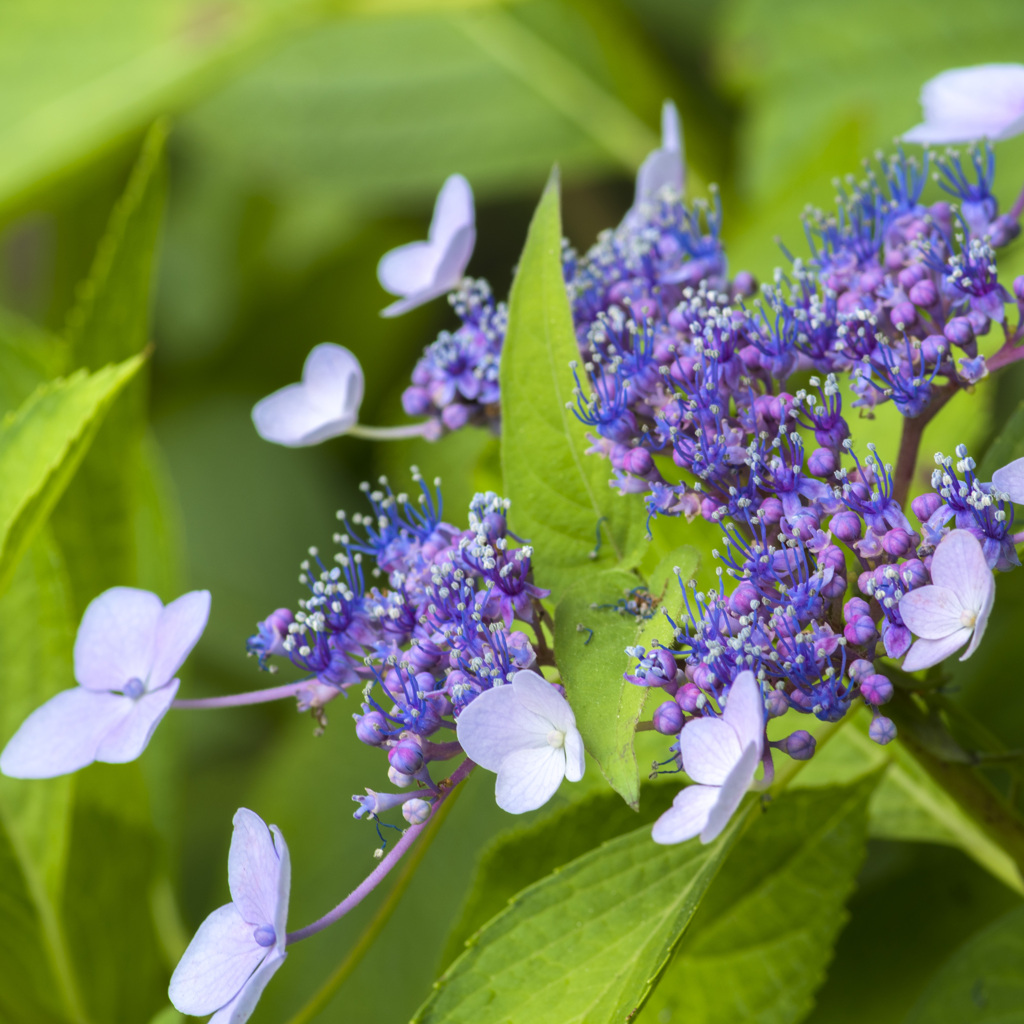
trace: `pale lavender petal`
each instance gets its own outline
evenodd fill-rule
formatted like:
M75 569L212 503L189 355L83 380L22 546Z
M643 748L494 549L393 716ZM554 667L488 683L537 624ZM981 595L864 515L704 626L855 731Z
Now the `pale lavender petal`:
M457 738L470 759L489 771L497 772L505 758L520 749L550 748L547 737L552 727L547 720L523 707L511 685L505 684L480 693L459 715L456 721Z
M680 120L677 108L672 100L664 100L662 108L661 117L662 149L672 152L682 153L683 143Z
M509 813L518 814L537 809L547 803L557 790L565 776L566 762L564 751L546 744L544 747L516 750L503 759L497 774L495 795L498 806Z
M994 583L992 573L988 566L981 544L973 534L965 530L953 530L942 539L933 556L931 571L933 584L947 588L957 595L965 609L977 611L984 601Z
M358 359L352 352L343 346L332 343L320 343L311 350L304 363L302 381L317 405L332 410L337 418L351 417L355 423L364 394L364 374Z
M471 225L458 230L450 240L439 264L431 287L437 295L442 295L456 288L463 278L466 268L475 246L475 228Z
M274 842L280 863L278 874L277 911L273 922L277 940L276 944L277 950L283 954L286 945L287 925L287 919L290 895L291 866L290 861L290 853L280 829L275 825L271 825L270 830L274 838Z
M93 762L103 739L133 712L135 702L130 698L117 694L76 687L57 694L30 715L7 744L0 756L0 773L15 778L48 778L75 771Z
M407 296L420 292L430 287L443 256L443 249L428 241L417 241L397 247L384 254L379 260L377 270L378 281L385 290L394 295Z
M1003 131L1003 122L980 114L973 119L960 121L947 120L943 121L922 122L910 129L901 136L904 141L927 145L941 145L971 142L984 138L996 139Z
M755 745L751 744L747 747L719 790L717 799L709 812L707 824L700 834L701 843L711 843L723 830L735 812L752 783L760 755Z
M170 684L136 699L125 697L134 707L99 741L95 756L96 760L108 763L125 763L137 759L145 749L157 726L169 709L178 690L180 680L173 680Z
M928 81L922 88L921 102L926 122L948 122L964 124L974 120L988 131L996 124L1008 124L1024 114L1024 65L992 63L948 70Z
M995 585L990 574L991 586L983 599L976 618L972 637L967 649L959 660L965 661L974 653L981 641L987 627L988 620L994 603L995 595Z
M682 137L677 110L671 101L665 101L662 110L662 146L647 156L638 171L636 181L634 205L638 206L642 203L652 201L664 187L679 195L683 192L685 181L685 172L682 148Z
M718 799L719 788L715 786L691 785L685 788L675 797L672 807L661 815L653 827L652 838L654 842L664 845L669 845L685 841L699 835L706 826L711 809Z
M565 771L565 777L570 782L579 782L585 774L585 764L584 747L581 735L574 725L566 732L564 746L566 762Z
M965 626L962 620L964 607L957 595L947 587L931 585L907 593L900 599L899 610L905 624L914 634L925 639L938 640Z
M943 638L934 640L920 639L915 642L907 653L902 665L903 670L910 672L928 668L944 660L965 644L971 636L972 630L968 628L962 628Z
M735 730L740 748L744 749L751 743L755 744L759 757L763 748L765 729L765 706L761 688L750 670L738 674L729 690L725 709L722 716L725 722Z
M381 310L380 315L389 318L399 316L428 302L444 294L449 289L438 289L434 287L430 287L411 294L407 297L400 299Z
M1008 495L1011 501L1017 504L1024 504L1024 457L1014 461L996 471L992 477L992 482L996 489Z
M271 924L277 928L282 863L275 846L274 837L268 827L258 815L246 808L239 808L233 819L234 829L229 853L228 868L229 887L234 904L242 918L255 927Z
M475 222L474 196L468 180L462 174L453 174L446 179L437 197L428 234L429 241L443 248L447 246L456 235L467 227L472 228Z
M74 647L75 678L83 686L91 690L121 689L130 679L145 681L150 672L157 625L163 606L159 598L149 591L126 587L114 587L99 595L87 607L78 630Z
M249 1019L266 985L285 959L285 954L274 950L264 961L243 986L240 992L228 1004L222 1007L206 1024L242 1024Z
M198 1016L206 1015L226 1006L239 994L244 984L268 955L269 949L259 946L255 940L253 926L242 918L233 903L212 912L204 921L193 938L172 975L169 986L169 996L172 1003L181 1013Z
M198 641L206 626L209 616L211 596L208 590L190 592L170 603L163 609L157 623L153 653L153 662L146 685L147 690L152 691L162 687L173 678Z
M536 672L529 670L521 670L514 675L511 684L517 698L523 707L545 719L555 729L566 731L575 725L575 716L568 702L553 685Z
M722 784L741 756L743 749L740 745L735 729L724 720L709 717L696 719L687 723L682 730L680 737L680 749L684 769L693 781L701 784L717 786Z

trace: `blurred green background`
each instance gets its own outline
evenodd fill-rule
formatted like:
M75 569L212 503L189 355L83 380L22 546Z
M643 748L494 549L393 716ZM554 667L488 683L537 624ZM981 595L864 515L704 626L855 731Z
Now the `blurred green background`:
M189 587L213 591L211 624L185 672L189 696L238 691L267 683L243 649L258 618L301 597L296 568L310 543L329 547L337 508L359 509L358 482L386 472L399 481L412 462L445 479L449 518L458 523L476 482L494 477L496 446L486 434L465 432L437 444L372 445L346 437L305 452L261 443L248 420L253 401L297 377L309 348L325 339L345 344L361 358L367 377L364 423L401 423L400 395L419 350L453 320L442 300L395 321L377 315L389 299L375 281L376 260L391 246L424 236L436 189L452 171L468 176L478 199L478 244L469 269L505 295L533 205L553 162L563 168L565 231L579 249L620 219L631 200L633 170L656 143L660 101L675 98L683 117L692 189L720 183L732 266L766 278L780 259L775 237L802 252L800 213L806 204L832 204L832 183L917 120L919 85L945 67L1019 58L1024 12L1019 0L980 3L789 0L536 0L504 4L385 0L339 3L220 0L17 0L0 11L0 305L41 328L59 331L151 121L169 115L170 196L160 249L153 317L152 425L162 456L175 578L140 567L141 580L167 600ZM233 811L245 804L281 826L293 853L292 923L320 915L369 870L377 840L371 825L351 821L351 793L386 784L382 757L356 743L340 700L324 737L287 707L170 715L140 763L156 831L160 882L150 898L169 964L206 913L226 900L226 857ZM875 843L814 1021L901 1021L933 966L962 940L1008 906L1008 893L958 852L941 847ZM494 808L488 778L473 779L382 939L320 1019L390 1024L407 1020L435 977L446 930L470 881L477 852L508 821ZM252 1019L265 1024L287 1020L342 957L373 909L364 906L339 927L295 949ZM1024 395L1022 376L1011 373L959 399L925 437L927 453L965 438L980 447ZM1024 698L1019 684L985 668L1001 663L996 621L958 695L1012 746L1024 735ZM998 184L1007 206L1024 179L1024 140L1001 144ZM1009 625L1024 611L1024 573L1001 581L996 620ZM138 1024L138 1006L160 1011L165 977L156 972L123 1019ZM97 791L116 795L126 771L97 767L84 773ZM857 435L891 442L893 421L881 418ZM1020 244L1001 263L1024 269Z

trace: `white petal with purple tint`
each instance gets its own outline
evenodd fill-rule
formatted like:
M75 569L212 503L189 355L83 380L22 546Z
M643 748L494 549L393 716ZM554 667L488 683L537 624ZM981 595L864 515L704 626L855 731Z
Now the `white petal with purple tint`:
M721 786L743 752L735 730L723 719L707 717L687 722L680 735L680 750L684 769L694 782L705 785Z
M96 750L95 760L108 763L127 763L139 757L147 746L157 726L169 709L178 691L179 681L175 680L157 690L135 699L124 697L133 704L130 712L102 738Z
M682 789L674 799L672 807L659 817L652 830L652 838L656 843L667 845L678 843L698 836L706 827L711 810L718 798L718 787L694 784Z
M192 591L176 599L163 608L157 621L153 649L153 661L147 682L147 689L151 691L163 686L174 677L199 640L208 622L211 602L210 591Z
M257 431L265 440L288 447L310 446L346 433L356 425L364 391L363 371L356 357L344 347L329 342L314 346L305 361L301 382L284 387L261 400L252 409L252 419Z
M993 473L992 482L997 490L1008 495L1011 501L1017 504L1024 504L1024 457L1012 462Z
M151 672L157 627L163 608L160 598L148 591L126 587L113 587L94 598L87 607L78 630L74 647L75 678L82 686L94 691L121 690L130 679L138 679L144 684Z
M537 809L547 803L557 790L566 773L566 762L563 750L546 745L542 748L533 748L514 751L504 759L497 773L496 788L496 803L508 813L518 814Z
M924 639L937 640L947 636L964 625L962 618L964 611L963 605L955 593L946 587L933 585L922 587L907 594L901 599L899 607L901 616L906 626L916 635Z
M662 143L660 148L651 152L645 159L637 173L635 191L634 210L643 203L651 202L661 190L668 189L679 196L683 193L685 184L685 172L682 135L678 112L671 100L665 100L662 110Z
M931 144L967 142L985 138L996 140L1008 138L1024 131L1024 64L986 64L947 70L924 84L921 94L924 121L903 135L907 141Z
M756 769L761 754L753 742L745 750L717 792L717 799L711 808L706 826L701 832L700 837L702 843L708 843L717 838L733 815L753 782Z
M245 983L239 993L226 1006L225 1004L206 1024L242 1024L249 1019L264 989L274 974L285 960L285 954L277 950L273 950Z

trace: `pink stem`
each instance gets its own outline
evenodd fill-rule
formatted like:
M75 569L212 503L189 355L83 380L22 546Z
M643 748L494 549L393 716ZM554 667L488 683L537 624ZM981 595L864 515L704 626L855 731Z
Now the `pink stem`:
M208 709L232 707L257 704L270 702L294 696L311 685L311 679L248 693L211 698L174 700L171 707L178 709Z
M319 932L339 920L354 908L380 884L424 830L447 797L469 774L476 765L467 758L446 782L441 784L441 791L432 808L430 817L421 824L412 826L405 831L401 838L370 875L333 909L316 921L296 931L287 933L287 946Z

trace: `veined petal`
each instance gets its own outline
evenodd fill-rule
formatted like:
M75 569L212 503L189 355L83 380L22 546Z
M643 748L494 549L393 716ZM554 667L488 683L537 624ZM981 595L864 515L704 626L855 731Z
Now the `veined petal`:
M284 961L286 953L273 950L244 984L241 990L228 1004L222 1007L206 1024L242 1024L249 1019L264 989L271 978Z
M135 699L124 697L134 706L101 739L96 750L95 759L107 763L125 763L137 759L145 749L157 726L169 709L179 688L179 680L174 680L160 689Z
M553 728L568 732L569 728L575 726L575 716L568 702L553 685L536 672L529 670L521 670L513 676L511 686L519 702L528 710L545 719Z
M992 572L989 568L981 544L974 535L965 530L956 529L947 534L939 544L933 556L931 571L933 584L947 588L956 594L964 608L968 610L978 610L984 602L994 584Z
M224 1007L237 996L248 979L268 955L269 950L255 943L253 926L242 918L234 904L228 904L212 912L202 924L193 938L172 975L169 987L169 996L172 1004L182 1013L201 1017Z
M943 638L933 640L923 639L916 640L907 653L902 665L903 670L910 672L928 668L944 660L965 644L971 636L972 629L964 627Z
M964 626L962 619L964 607L957 595L946 586L928 585L904 594L899 603L899 610L905 624L914 634L925 639L936 640L947 636Z
M502 762L497 774L495 794L498 806L509 813L518 814L537 809L547 803L557 790L565 776L566 762L564 751L546 744L543 748L520 749L509 754Z
M993 473L992 482L996 489L1008 495L1011 501L1017 504L1024 504L1024 457L1010 463Z
M995 594L994 579L992 585L983 600L976 619L970 643L960 660L965 661L972 655L979 645L985 632L990 614L994 604Z
M290 896L291 867L289 850L280 829L275 825L271 825L270 830L274 838L274 843L280 863L278 874L277 913L273 920L277 942L275 947L283 955L286 943L287 927L287 920Z
M431 288L437 295L445 294L458 286L464 275L465 270L474 249L476 239L475 228L471 225L462 228L452 236L437 268Z
M564 747L566 761L565 776L569 782L577 782L581 780L585 772L585 762L584 747L581 735L576 727L572 725L566 733Z
M461 711L456 721L457 738L470 759L489 771L497 772L505 759L514 752L523 749L551 748L546 739L552 727L549 721L524 707L510 683L479 693L470 704Z
M77 686L57 694L30 715L7 744L0 756L0 770L5 775L16 778L49 778L78 770L96 760L97 751L103 739L134 711L135 701L119 694L96 691Z
M711 843L723 830L735 812L752 783L760 755L755 745L751 743L743 752L739 760L726 779L718 792L717 798L709 813L707 824L700 834L701 843Z
M700 834L706 826L711 809L717 800L719 786L690 785L685 788L675 797L672 807L661 815L653 827L652 838L654 842L664 845L668 845L686 841Z
M684 726L680 735L680 750L684 769L691 779L700 784L717 786L721 785L740 758L743 751L735 729L724 720L707 717L690 721Z
M759 758L763 748L765 729L765 707L761 687L750 670L738 674L729 690L725 709L722 716L725 722L735 730L741 750L753 743L756 747Z
M159 598L149 591L126 587L114 587L104 592L90 602L79 626L74 647L75 678L83 686L94 691L120 689L131 679L146 680L150 673L157 626L163 607Z
M210 592L203 590L190 592L174 600L163 609L157 622L154 644L153 663L147 681L147 689L151 691L161 688L173 678L200 638L208 621L211 599Z
M458 233L468 228L472 228L475 222L475 213L473 192L468 180L461 174L456 173L449 176L442 185L435 203L428 235L431 242L446 247Z
M228 866L229 887L234 905L243 919L254 927L270 924L277 928L282 863L275 846L274 836L258 814L241 807L233 818L234 829L229 853Z

